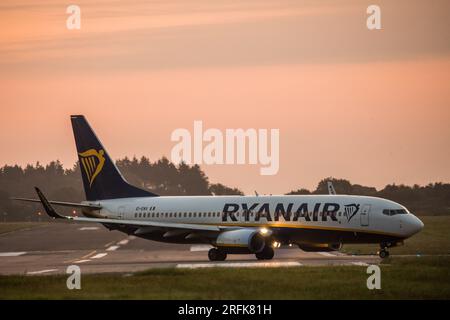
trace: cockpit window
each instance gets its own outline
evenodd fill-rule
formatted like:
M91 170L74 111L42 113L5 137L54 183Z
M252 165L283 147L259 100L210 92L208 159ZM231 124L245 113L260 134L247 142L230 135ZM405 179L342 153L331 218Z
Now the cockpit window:
M393 216L393 215L402 214L407 214L407 211L404 209L384 209L383 212L384 215Z

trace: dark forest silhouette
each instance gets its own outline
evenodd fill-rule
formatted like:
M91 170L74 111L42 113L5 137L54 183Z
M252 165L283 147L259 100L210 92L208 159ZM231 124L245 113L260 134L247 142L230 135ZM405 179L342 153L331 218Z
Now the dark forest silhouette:
M49 199L74 202L84 201L80 169L77 162L72 169L64 169L60 161L54 161L44 166L38 163L24 167L6 165L0 169L0 221L18 221L22 220L31 221L48 218L43 215L38 217L37 213L41 211L41 207L37 204L24 203L11 200L12 196L36 198L33 187L38 186L45 192ZM198 165L191 166L184 164L174 165L166 157L152 163L147 157L128 159L130 158L119 159L116 164L124 176L130 183L145 189L149 189L160 195L243 195L242 191L236 188L231 188L220 183L211 184L205 174ZM427 215L439 215L450 214L450 184L436 183L423 186L388 185L379 191L374 188L351 183L347 180L341 179L327 178L320 181L316 190L298 189L287 194L327 194L326 182L331 180L338 194L350 194L376 196L386 198L401 203L416 214ZM62 208L60 211L70 215L71 210Z

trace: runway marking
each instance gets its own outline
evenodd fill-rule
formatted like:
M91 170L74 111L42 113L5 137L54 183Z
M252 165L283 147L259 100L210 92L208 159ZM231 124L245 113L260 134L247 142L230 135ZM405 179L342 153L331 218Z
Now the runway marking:
M318 254L329 257L334 257L337 256L328 252L317 252Z
M76 261L72 262L77 264L92 261L89 259L83 259L81 260Z
M81 258L81 259L85 259L91 256L92 255L93 255L98 251L94 250L92 251L86 255L82 257Z
M98 251L94 250L85 255L80 258L77 258L66 261L63 262L66 263L76 263L77 261L81 261L85 262L86 261L91 261L89 260L84 260L91 256L97 252Z
M98 253L100 254L96 254L96 255L91 257L91 259L98 259L103 257L107 255L107 253Z
M195 246L191 246L190 249L191 252L206 251L208 251L213 247L209 245L193 245Z
M118 245L124 245L128 244L129 240L127 239L125 239L123 240L119 242L118 241Z
M114 251L118 249L120 247L116 245L115 246L111 246L106 249L106 251Z
M97 230L100 228L98 227L82 227L77 230L83 231L86 231Z
M351 264L358 266L366 266L370 265L366 263L361 261L357 261L355 262L351 262Z
M112 244L116 242L114 241L110 241L112 242L108 242L108 243L104 245L104 247L108 247L112 245Z
M224 262L222 263L207 263L177 264L175 268L182 268L195 269L200 268L223 267L240 268L243 267L295 267L302 266L302 264L298 262L250 262L246 263L234 262Z
M26 254L26 252L0 252L0 257L7 257L20 256Z
M35 271L31 272L27 272L28 275L40 274L52 272L59 270L57 269L47 269L45 270Z

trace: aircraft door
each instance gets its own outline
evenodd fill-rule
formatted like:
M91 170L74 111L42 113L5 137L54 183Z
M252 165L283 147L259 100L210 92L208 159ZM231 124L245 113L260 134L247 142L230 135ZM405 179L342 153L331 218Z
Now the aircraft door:
M364 204L360 214L360 220L361 226L369 226L369 214L371 206L370 204Z

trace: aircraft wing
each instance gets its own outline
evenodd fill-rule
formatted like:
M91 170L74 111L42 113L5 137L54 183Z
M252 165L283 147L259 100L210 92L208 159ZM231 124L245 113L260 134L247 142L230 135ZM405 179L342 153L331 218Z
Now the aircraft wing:
M207 231L215 231L220 232L222 227L211 225L188 224L182 223L169 223L165 222L145 221L130 220L108 219L93 218L79 217L64 217L67 219L82 222L94 222L98 223L107 224L126 225L138 227L155 227L159 228L182 229L190 230Z
M47 214L51 217L55 219L63 219L82 222L92 222L105 224L126 226L135 227L154 227L158 228L181 229L189 230L206 231L213 231L220 232L221 230L230 227L221 227L213 225L188 224L184 223L171 223L167 222L145 221L129 220L97 218L78 217L66 216L59 214L52 206L50 202L46 198L39 188L35 187L35 189L42 204Z
M90 204L85 204L68 202L56 201L48 201L50 204L64 206L79 208L83 208L95 210L100 210L102 207L100 205ZM41 203L42 201L39 199L21 198L15 197L10 198L13 200L15 200L29 202Z

